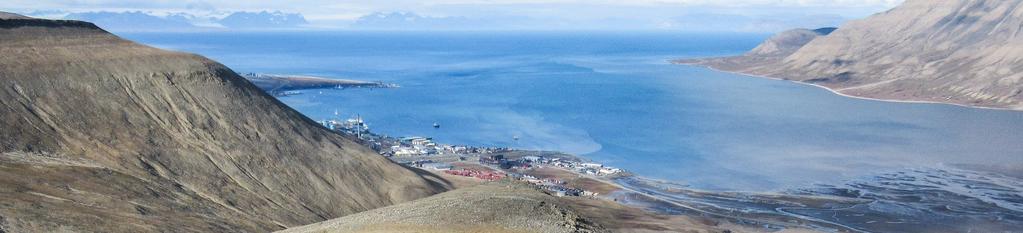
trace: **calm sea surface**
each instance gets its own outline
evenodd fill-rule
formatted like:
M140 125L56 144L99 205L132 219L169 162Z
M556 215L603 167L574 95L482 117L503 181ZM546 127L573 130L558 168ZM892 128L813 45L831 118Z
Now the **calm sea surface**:
M497 146L570 152L652 178L670 180L709 190L771 191L822 183L834 183L902 169L937 168L960 163L992 164L1023 168L1023 112L972 109L945 105L888 103L840 97L825 90L788 82L762 79L667 63L667 59L738 54L757 45L766 35L744 34L681 34L636 32L620 33L462 32L432 33L358 32L302 32L294 33L232 33L122 34L127 38L158 47L197 53L217 60L240 72L312 75L395 83L403 87L394 89L307 90L301 95L281 98L286 103L316 120L330 118L336 109L346 116L361 114L376 132L396 136L430 136L443 143ZM434 121L443 125L441 129L432 128Z

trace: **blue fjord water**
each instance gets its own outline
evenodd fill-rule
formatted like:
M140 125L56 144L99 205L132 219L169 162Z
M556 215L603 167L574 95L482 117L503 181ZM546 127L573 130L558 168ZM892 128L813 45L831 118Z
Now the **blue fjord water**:
M1023 112L974 109L947 105L891 103L841 97L816 87L718 72L703 68L668 64L667 59L739 54L755 46L767 36L756 34L717 34L570 32L285 32L276 33L150 33L121 35L130 39L163 48L199 53L219 61L239 72L298 74L398 83L401 89L310 90L281 100L315 120L330 118L337 109L345 116L361 114L376 132L394 136L427 135L443 143L497 146L570 152L652 178L669 180L708 190L774 191L819 184L833 184L903 169L938 168L960 163L994 165L1016 168L1023 166ZM435 121L443 125L439 130L431 126Z

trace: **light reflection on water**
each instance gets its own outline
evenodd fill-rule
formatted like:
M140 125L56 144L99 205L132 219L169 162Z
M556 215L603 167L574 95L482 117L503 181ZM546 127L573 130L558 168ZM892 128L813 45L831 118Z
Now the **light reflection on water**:
M973 109L943 105L886 103L841 97L817 88L780 81L745 77L693 67L666 64L669 58L741 53L757 44L764 35L697 35L653 33L630 35L603 33L386 33L351 32L292 34L277 33L221 34L130 34L125 36L139 41L202 54L223 62L237 71L317 75L398 83L403 88L306 91L304 95L282 98L284 102L317 120L330 117L334 111L362 115L376 132L397 136L414 135L431 136L444 143L499 146L572 152L653 178L671 180L703 189L769 191L811 186L814 182L835 184L888 171L962 163L997 164L1020 168L1023 158L1023 113ZM440 130L430 127L434 121L444 125Z

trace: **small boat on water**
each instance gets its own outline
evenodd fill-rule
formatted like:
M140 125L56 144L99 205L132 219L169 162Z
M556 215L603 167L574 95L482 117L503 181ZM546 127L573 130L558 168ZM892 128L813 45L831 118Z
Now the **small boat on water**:
M516 142L517 141L520 139L519 136L513 136L513 138Z
M435 122L433 125L434 128L439 128L442 126L440 124Z

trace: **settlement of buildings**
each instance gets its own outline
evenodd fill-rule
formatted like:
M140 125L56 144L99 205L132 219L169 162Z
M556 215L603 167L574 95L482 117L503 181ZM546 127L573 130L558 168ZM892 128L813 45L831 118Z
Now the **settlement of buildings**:
M512 152L523 152L507 148L485 147L441 144L433 141L431 137L413 136L396 138L372 133L369 126L360 115L344 120L339 120L335 111L335 119L321 121L324 127L349 137L354 137L359 142L373 149L382 155L405 165L424 169L440 171L453 175L472 177L484 180L496 180L510 178L525 181L559 196L597 195L596 193L574 188L567 187L565 182L554 179L540 179L531 176L518 174L514 170L527 169L539 166L547 166L560 168L573 171L577 173L595 176L617 176L626 173L621 169L612 167L597 163L575 161L559 158L549 158L538 155L523 156L517 159L510 159L505 155ZM468 161L471 157L484 167L494 167L493 171L477 169L456 169L451 164L433 161L431 158L447 157L455 156L462 161Z

